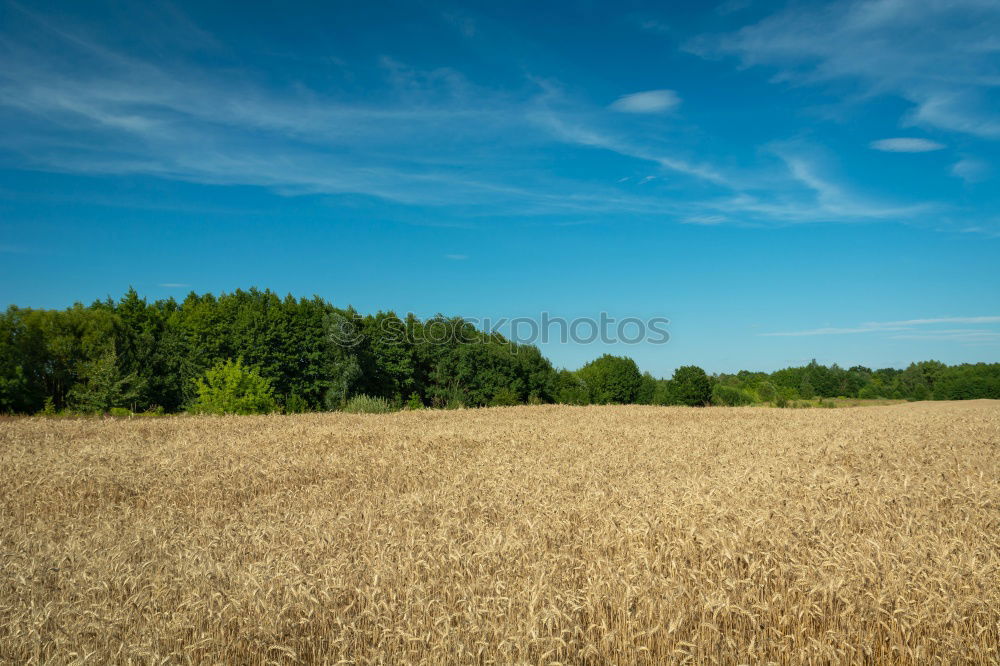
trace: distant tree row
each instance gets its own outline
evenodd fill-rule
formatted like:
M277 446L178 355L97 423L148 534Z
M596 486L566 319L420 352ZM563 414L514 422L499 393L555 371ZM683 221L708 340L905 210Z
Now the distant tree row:
M118 301L106 300L56 311L10 307L0 318L0 412L200 411L225 413L292 412L340 409L357 411L402 408L510 405L529 403L685 405L775 403L818 397L929 399L1000 398L1000 364L947 366L934 361L912 364L907 370L828 367L813 363L768 374L745 371L711 377L695 365L679 368L670 379L657 379L639 369L630 358L604 355L576 371L556 370L536 347L516 344L495 333L482 332L459 317L400 318L390 311L366 316L319 299L280 298L271 292L251 289L218 296L191 294L181 302L170 299L149 303L132 289Z

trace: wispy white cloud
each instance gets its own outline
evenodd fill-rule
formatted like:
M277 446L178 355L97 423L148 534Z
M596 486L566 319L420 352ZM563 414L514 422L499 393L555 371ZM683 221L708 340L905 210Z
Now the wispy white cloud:
M385 57L381 62L387 101L379 105L348 103L299 86L280 91L256 85L250 78L174 60L152 60L120 52L68 27L52 25L26 9L17 30L0 34L5 68L0 68L0 118L31 129L0 134L0 166L104 175L140 174L206 184L263 186L284 195L323 194L361 194L408 205L441 206L506 214L600 214L610 212L657 215L690 213L703 207L697 202L665 202L649 194L623 193L612 187L603 190L554 174L545 161L544 146L561 143L613 151L695 179L718 183L724 178L709 166L689 162L678 156L638 149L600 128L603 109L572 106L548 86L516 95L480 87L450 68L422 71Z
M776 147L774 152L784 163L792 180L805 189L809 196L805 196L800 192L793 192L780 197L772 196L769 201L754 194L742 193L718 208L730 213L745 212L793 223L800 222L844 222L916 218L933 210L933 205L926 203L906 205L895 205L874 201L837 182L824 172L823 159L804 148Z
M461 261L469 259L468 255L462 254L446 254L444 258L455 261Z
M660 34L669 34L673 31L669 24L666 23L657 19L645 18L637 18L636 21L640 28L648 32Z
M946 324L975 324L1000 323L1000 316L977 316L973 317L953 317L931 318L905 320L889 322L874 322L866 323L865 326L874 327L914 326Z
M445 207L462 213L465 222L486 216L534 215L589 216L625 214L696 224L768 225L910 218L927 212L927 206L901 206L869 200L823 171L816 160L803 153L766 156L768 176L760 177L761 168L733 171L728 161L705 158L696 146L676 141L667 129L679 119L663 112L681 102L675 91L655 90L629 95L616 102L624 110L658 112L629 118L564 93L557 84L530 78L522 90L508 92L479 86L451 67L423 71L386 57L378 63L380 104L359 103L297 85L281 89L256 83L249 73L233 76L229 69L193 64L182 57L152 58L115 50L99 39L25 11L16 28L0 31L0 120L24 130L0 133L0 166L90 174L138 174L213 185L253 185L285 195L362 195L410 206ZM556 143L635 161L626 168L656 173L631 177L631 183L663 182L663 187L623 187L612 182L614 171L604 174L606 186L560 174L549 160L549 149ZM684 197L673 196L679 184L690 185ZM211 44L211 38L197 34L198 43Z
M697 215L682 219L681 222L686 224L690 224L710 226L718 225L728 221L727 217L720 215Z
M937 151L945 148L944 145L934 141L920 138L890 138L873 141L869 146L876 150L887 152L918 153Z
M666 89L639 92L622 96L610 105L612 110L629 113L661 113L673 110L680 105L681 100L675 91Z
M985 330L965 330L961 331L941 331L925 333L920 333L904 334L889 336L890 339L911 340L925 340L971 342L985 342L1000 341L1000 332Z
M688 50L706 56L737 55L745 65L778 67L780 74L775 80L814 85L848 80L857 82L865 95L893 94L910 102L914 108L903 121L990 138L1000 137L1000 118L997 92L1000 85L1000 63L995 57L996 34L1000 33L1000 4L990 0L857 0L807 5L797 3L732 34L703 36L687 44Z
M828 335L837 335L856 334L891 331L905 330L909 327L878 327L876 328L863 326L851 328L827 327L797 331L763 333L757 334L762 337L794 337Z
M916 327L949 324L1000 324L1000 316L977 316L973 317L950 317L928 318L880 322L868 322L855 327L827 327L795 331L762 333L757 335L764 337L790 337L879 333L911 330ZM919 335L954 335L973 332L966 329L951 329L930 331Z
M717 6L714 12L720 16L727 16L741 11L751 6L752 4L752 0L726 0Z
M166 283L161 283L157 286L164 288L186 288L192 286L187 283L178 283L168 282Z
M951 167L951 173L955 176L969 183L974 183L981 182L988 179L990 174L990 167L987 162L975 158L965 157L954 163Z
M660 153L647 147L636 145L629 141L575 119L566 117L546 107L540 107L530 116L534 122L565 142L607 150L628 157L654 163L664 168L711 183L728 187L733 185L727 177L710 165L693 162L678 156Z

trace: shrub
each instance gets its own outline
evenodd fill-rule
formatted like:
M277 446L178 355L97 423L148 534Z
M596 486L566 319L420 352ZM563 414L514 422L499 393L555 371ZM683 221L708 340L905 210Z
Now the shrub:
M244 366L241 359L219 362L200 378L195 380L198 396L192 405L191 411L196 413L217 414L250 414L269 413L275 410L276 406L270 381L260 376L256 369Z
M521 404L518 394L513 390L509 388L500 388L495 392L493 397L490 402L490 406L512 406Z
M343 412L356 413L376 414L389 413L395 411L389 401L382 397L360 394L349 399L343 408Z
M770 402L775 400L777 396L777 390L774 384L769 381L762 381L757 387L757 393L760 400L766 402Z
M858 397L862 399L876 399L882 397L878 388L870 383L860 389L858 392Z
M754 404L754 398L749 392L735 387L717 384L712 390L712 404L722 406L742 406Z
M298 413L303 413L309 410L308 404L304 398L292 392L286 399L284 411L289 414Z
M130 409L119 407L111 407L109 411L110 416L120 418L124 418L131 417L132 413Z
M57 413L53 398L49 395L45 400L43 408L40 414L47 416L55 416Z
M422 402L418 393L413 391L410 396L407 403L406 408L410 410L419 410L424 408L423 402Z

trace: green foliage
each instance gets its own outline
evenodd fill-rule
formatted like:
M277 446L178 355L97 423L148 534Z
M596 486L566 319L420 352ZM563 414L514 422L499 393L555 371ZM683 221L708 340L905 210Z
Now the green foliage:
M406 407L409 410L419 410L424 408L424 405L417 392L412 392L407 402Z
M731 386L717 384L712 388L711 398L712 404L720 406L742 406L754 404L754 396L745 390Z
M110 416L118 418L127 418L132 416L133 412L127 408L117 407L112 407L109 411Z
M798 397L797 391L791 388L782 386L777 388L775 400L775 405L782 408L791 406L795 406L794 402Z
M771 402L775 400L777 396L777 387L770 381L762 381L757 386L757 395L760 400L764 402Z
M710 403L712 396L712 389L710 381L704 370L696 366L682 366L675 371L672 380L672 396L675 403L690 406L703 406Z
M277 408L270 380L261 376L257 369L245 366L241 358L217 363L194 382L196 386L197 396L191 407L192 412L210 414L263 414L272 412Z
M649 373L647 372L642 374L641 383L635 401L636 403L650 405L655 404L655 398L658 385L658 381Z
M857 398L868 399L876 399L882 397L880 388L877 384L873 383L862 387L857 393Z
M564 369L559 371L555 380L556 401L561 404L580 405L584 405L588 403L588 399L587 388L583 381L576 373Z
M394 406L416 392L421 402L435 406L483 406L516 394L517 402L578 404L599 403L705 404L711 400L712 379L686 370L670 381L640 374L631 359L603 356L576 372L556 371L536 347L513 344L501 335L480 331L459 317L401 318L388 311L369 316L334 306L320 298L298 299L252 288L219 295L191 293L180 302L170 299L148 302L131 289L117 301L109 299L59 310L34 310L11 306L0 314L0 413L38 413L50 402L52 411L106 412L117 406L144 413L157 407L171 413L200 400L198 379L225 359L240 358L268 382L286 412L341 408L357 393L381 397ZM903 369L826 366L815 362L768 373L744 371L716 376L713 383L746 392L764 401L838 397L921 399L1000 398L1000 363L948 366L936 361L922 361Z
M653 404L667 406L680 404L676 396L676 384L671 380L658 380L653 399Z
M586 387L589 402L595 404L607 404L611 403L622 404L635 402L643 385L643 378L633 359L606 354L582 367L577 374Z
M57 410L53 398L49 395L45 400L43 408L40 413L45 416L53 416L57 414Z
M305 399L294 393L293 393L286 398L284 408L284 412L289 414L298 413L303 413L309 410L309 406Z
M512 406L522 404L517 393L511 389L507 388L499 388L490 401L490 406Z
M74 409L85 412L106 412L114 408L135 403L141 393L141 388L137 385L140 381L134 373L123 377L116 352L112 349L100 358L81 363L77 383L69 390L68 397L70 404Z
M382 397L363 394L359 394L349 399L343 408L343 411L351 413L378 414L388 413L396 411L387 399Z

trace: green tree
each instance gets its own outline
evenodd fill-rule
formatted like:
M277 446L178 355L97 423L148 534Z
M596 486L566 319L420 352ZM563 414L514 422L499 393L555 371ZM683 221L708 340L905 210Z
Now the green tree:
M70 390L68 395L70 403L74 408L89 412L107 412L113 408L132 407L142 394L143 382L134 373L124 374L119 367L117 354L113 348L100 358L82 363L78 380Z
M690 365L681 367L676 370L672 378L672 393L676 404L692 406L703 406L710 403L712 395L712 388L710 380L704 370L697 366Z
M557 374L555 380L555 389L556 401L561 404L584 405L588 403L587 387L577 374L565 369L561 369Z
M204 376L195 380L197 397L192 406L192 411L196 413L223 414L260 414L269 413L277 409L270 380L263 378L255 368L245 366L240 358L217 363L205 372Z
M662 379L657 381L653 399L653 404L666 406L673 405L677 405L681 404L676 396L675 388L675 384L672 380Z
M590 403L605 404L611 403L624 404L635 402L643 383L642 376L635 362L630 358L605 354L599 358L585 365L577 373L586 386Z
M775 400L777 393L777 387L772 382L764 380L757 385L757 395L761 401L768 402Z
M635 400L637 404L653 405L657 388L657 381L649 372L645 372L642 376L640 387Z

